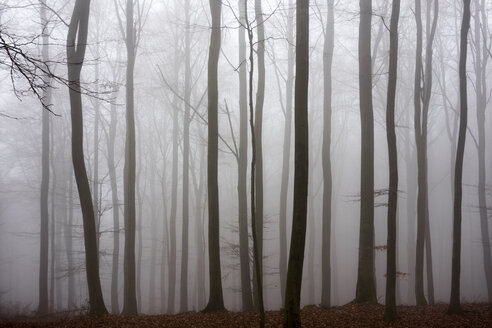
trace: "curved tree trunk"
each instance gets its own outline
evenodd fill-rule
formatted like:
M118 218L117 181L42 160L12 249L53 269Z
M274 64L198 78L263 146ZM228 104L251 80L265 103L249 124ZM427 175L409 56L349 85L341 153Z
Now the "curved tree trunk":
M466 68L468 33L470 25L470 0L463 0L464 5L463 18L461 27L460 46L459 73L460 89L460 123L456 158L454 187L455 191L454 195L453 222L453 244L452 251L451 292L448 313L461 313L460 296L460 276L461 254L461 233L462 211L462 175L467 123L467 114L468 110L467 99L467 83Z
M94 315L107 313L102 296L99 274L98 255L95 221L90 189L84 160L83 141L83 122L80 79L80 74L84 60L87 41L88 21L89 16L90 0L77 0L75 4L67 35L67 60L72 126L72 159L75 177L78 189L83 219L85 252L86 258L86 270L89 295L89 313Z

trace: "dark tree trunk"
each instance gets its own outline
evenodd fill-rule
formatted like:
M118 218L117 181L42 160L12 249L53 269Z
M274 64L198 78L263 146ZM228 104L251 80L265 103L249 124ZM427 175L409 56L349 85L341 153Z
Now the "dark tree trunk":
M297 51L296 62L295 103L295 161L293 217L290 250L286 285L284 327L297 327L301 326L300 307L300 297L305 245L309 167L309 145L308 122L308 92L309 70L309 0L297 0L296 27L296 47Z
M265 42L264 21L261 0L255 0L255 18L257 33L257 49L256 49L258 64L258 77L254 118L255 146L254 151L256 155L255 164L255 217L256 235L258 255L259 276L263 277L263 220L264 214L263 197L263 152L262 141L263 113L265 90ZM261 285L254 289L254 300L256 308L262 308L259 301L260 293L259 289L263 288ZM259 284L257 275L254 275L254 285ZM252 87L250 83L250 88Z
M125 233L124 256L124 294L122 315L137 315L136 284L135 273L136 269L135 260L135 233L136 229L135 194L136 161L135 152L135 129L134 106L134 84L135 46L135 35L133 13L133 0L127 0L126 7L126 35L127 57L126 86L126 130L125 153L124 178L124 219Z
M334 0L327 0L328 7L323 54L324 81L323 118L323 145L322 154L323 176L323 214L322 237L322 285L321 306L327 308L331 306L331 245L332 211L332 183L331 160L331 127L332 105L332 68L334 45Z
M209 0L212 19L211 37L210 41L208 67L208 168L207 168L209 224L208 231L209 247L210 295L208 303L204 311L219 311L224 310L220 260L219 215L218 167L218 62L220 53L221 35L221 14L222 2L219 0Z
M239 28L239 86L240 126L238 166L238 207L240 255L241 281L241 285L242 305L243 311L251 311L253 307L251 284L249 249L248 226L247 191L247 161L248 153L247 146L248 142L247 85L246 43L245 38L245 20L246 0L239 0L239 19L241 24Z
M358 275L355 302L377 302L375 282L374 251L374 139L374 126L372 96L371 40L372 0L360 0L359 48L359 72L360 104L361 126L361 193L359 248L358 271Z
M99 273L97 242L95 222L91 193L84 161L83 140L83 122L80 79L80 74L83 64L86 49L90 0L76 0L67 35L67 58L69 89L72 124L72 159L75 177L78 189L83 219L85 252L86 258L86 268L89 297L89 313L95 315L107 313L102 296Z
M295 62L294 35L294 12L295 8L292 0L289 0L289 7L287 29L288 51L288 68L286 83L286 100L284 132L283 143L283 152L281 180L280 199L279 222L280 259L279 260L280 286L282 301L285 299L285 289L287 270L287 199L289 187L290 166L291 152L292 126L292 93L294 77L293 73Z
M50 131L50 166L52 174L51 192L50 199L50 255L50 279L49 302L49 311L54 312L55 295L56 275L55 269L56 261L56 248L55 241L56 235L55 230L56 222L55 195L55 191L57 183L57 174L56 169L54 165L54 139L53 127Z
M400 0L394 0L392 4L392 10L390 28L390 49L389 70L386 115L386 127L388 147L389 175L388 202L387 231L387 262L386 285L386 294L384 318L388 321L396 321L396 267L397 211L398 189L398 169L397 146L395 127L395 110L396 90L398 63L398 26L400 10Z
M37 312L38 315L46 315L48 312L48 260L49 238L49 219L48 204L49 182L49 167L50 143L49 138L50 132L50 112L43 107L42 110L42 152L41 167L42 173L40 191L40 258L39 281L39 302ZM47 29L48 22L46 14L45 0L41 0L40 12L42 24L42 40L43 44L42 49L43 62L49 61L49 33ZM51 91L48 89L43 92L43 105L48 107L51 103Z
M181 286L180 295L180 312L186 312L188 309L188 245L189 223L189 169L190 135L189 131L190 127L190 112L191 90L191 72L190 53L191 49L190 30L190 0L185 0L185 77L184 100L184 109L185 109L183 121L184 128L183 131L183 164L182 217L182 242L181 265L181 277L180 282Z
M461 254L461 233L462 211L462 175L467 123L467 114L468 110L467 97L467 80L466 71L468 32L470 25L470 0L463 0L464 7L461 31L459 69L460 93L460 123L456 158L454 187L455 191L454 195L453 222L453 241L452 254L451 289L450 304L448 310L449 314L461 313L460 296L460 276Z
M76 307L75 300L75 287L73 255L73 240L72 236L73 222L73 209L74 205L73 198L73 183L72 166L71 164L69 169L68 194L68 221L65 227L66 250L67 256L67 271L68 285L67 306L68 310L72 310Z

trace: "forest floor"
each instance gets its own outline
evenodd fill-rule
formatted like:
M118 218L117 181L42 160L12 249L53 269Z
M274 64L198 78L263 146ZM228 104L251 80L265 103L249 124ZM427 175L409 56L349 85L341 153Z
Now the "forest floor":
M449 315L445 314L448 305L443 304L428 306L399 306L397 310L399 319L396 323L390 324L383 321L384 306L371 304L348 304L343 306L324 309L314 306L307 306L302 309L302 327L488 327L492 327L492 308L487 304L462 304L463 315ZM110 315L95 317L88 316L58 317L47 317L43 319L32 317L21 317L6 319L0 319L0 327L139 327L244 327L258 327L258 315L253 312L226 312L212 313L190 312L176 315L144 315L129 317ZM266 327L282 327L282 314L278 311L267 311L266 316Z

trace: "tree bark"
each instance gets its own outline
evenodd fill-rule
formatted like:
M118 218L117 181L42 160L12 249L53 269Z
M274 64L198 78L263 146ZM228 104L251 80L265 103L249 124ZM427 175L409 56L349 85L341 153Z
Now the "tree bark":
M133 0L127 0L126 7L126 36L127 58L126 85L126 129L125 152L124 179L124 213L125 233L124 256L124 298L122 315L137 315L137 310L136 290L135 267L135 238L136 224L135 201L135 178L136 172L135 141L134 93L134 84L135 46L135 34L133 12Z
M395 128L395 108L398 62L398 26L400 10L400 0L394 0L392 4L392 10L390 26L390 47L389 70L387 98L386 119L386 126L388 149L389 175L388 202L387 231L387 262L386 285L385 311L384 316L385 320L392 322L396 320L396 268L397 211L398 191L398 167L397 144Z
M39 281L39 300L37 312L38 315L46 315L48 312L48 259L49 237L49 217L48 204L49 182L49 164L50 146L49 142L50 128L50 112L43 107L42 110L42 150L41 169L42 173L40 191L40 258ZM49 33L47 30L48 21L46 15L45 0L40 0L41 5L40 9L40 13L42 24L42 43L43 41L42 52L43 62L49 62ZM47 88L43 93L43 105L48 107L51 103L51 92Z
M334 0L328 0L327 23L325 33L323 55L324 88L323 109L323 143L322 154L323 176L323 209L322 240L322 285L321 306L328 308L331 306L331 253L332 205L332 183L331 160L331 127L332 105L332 69L334 46Z
M452 255L451 288L450 303L447 313L452 314L461 313L460 296L460 276L461 254L461 233L462 211L462 180L463 164L466 134L468 105L467 102L467 83L466 68L468 33L470 26L470 0L463 0L463 16L461 28L460 42L459 76L460 86L459 90L460 94L460 122L456 158L454 187L455 191L454 195L453 222L453 238Z
M374 126L372 96L371 40L372 0L360 0L360 9L361 15L359 27L359 78L360 100L361 130L361 193L359 248L358 271L358 275L355 302L377 302L375 285L374 262L374 150Z
M280 286L282 301L285 301L285 289L287 270L287 258L288 254L287 249L287 198L289 187L292 129L292 94L294 78L293 73L295 62L294 35L294 8L293 0L289 0L289 7L287 27L288 55L288 59L287 63L288 67L286 83L286 100L283 145L283 152L280 195L279 225L280 257L279 262Z
M95 221L90 189L84 160L83 141L83 122L80 79L80 74L84 60L87 41L88 20L89 16L90 0L76 0L67 35L67 62L72 125L72 159L76 181L78 189L83 218L84 234L84 240L86 260L86 269L89 297L89 314L98 315L107 313L102 296L99 274L98 255Z
M209 51L208 70L208 166L207 170L208 184L208 196L209 224L208 230L209 250L209 264L210 294L208 303L204 311L208 312L213 311L220 311L224 310L223 294L221 277L220 256L219 219L219 201L218 178L218 75L218 62L220 53L221 35L221 12L222 4L220 0L209 0L212 19L211 35Z
M248 229L247 188L247 165L248 153L247 146L248 142L247 85L247 73L246 54L245 27L246 23L245 18L246 4L246 0L238 0L239 10L239 15L240 25L238 30L239 44L239 96L240 118L238 169L238 208L240 255L241 281L241 285L242 305L243 311L251 311L253 307L251 284Z
M180 295L180 312L186 312L188 309L188 245L189 223L189 169L190 135L189 131L190 127L190 112L191 90L191 73L190 54L191 50L190 27L190 0L185 0L185 77L184 100L184 109L185 109L183 121L183 172L182 209L182 242L181 265L181 277L180 282L181 286Z
M301 323L300 310L300 297L305 246L309 166L309 145L308 122L308 93L309 71L309 0L297 0L296 27L296 70L295 93L295 160L293 217L290 250L286 285L284 327L300 327Z

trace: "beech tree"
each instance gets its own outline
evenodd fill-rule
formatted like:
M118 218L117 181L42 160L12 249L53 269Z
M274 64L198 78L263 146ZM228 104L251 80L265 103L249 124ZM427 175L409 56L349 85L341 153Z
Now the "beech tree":
M453 224L452 255L451 286L450 302L447 312L451 314L461 313L460 296L461 248L461 234L462 212L462 180L464 153L465 147L467 123L468 106L467 99L467 77L466 72L467 54L468 34L470 26L470 0L463 0L463 15L461 27L460 40L459 80L460 108L460 120L456 158L454 181L454 191Z
M76 0L69 26L66 46L67 54L68 82L70 99L72 130L72 162L79 195L83 218L86 271L89 294L89 313L97 315L107 313L102 294L99 274L98 253L95 221L91 193L84 161L83 138L83 122L81 92L80 75L84 60L87 42L90 0Z
M309 167L309 145L308 122L308 94L309 72L309 0L297 0L296 5L296 68L295 91L295 118L294 122L295 130L295 159L293 221L286 285L284 323L284 327L297 327L301 326L300 307L300 297L304 257L307 213L307 206Z

